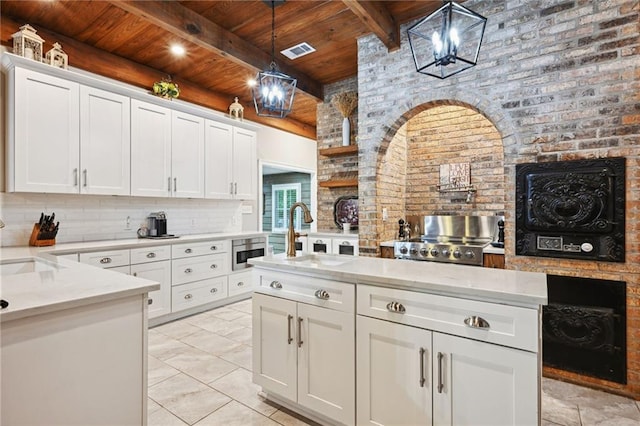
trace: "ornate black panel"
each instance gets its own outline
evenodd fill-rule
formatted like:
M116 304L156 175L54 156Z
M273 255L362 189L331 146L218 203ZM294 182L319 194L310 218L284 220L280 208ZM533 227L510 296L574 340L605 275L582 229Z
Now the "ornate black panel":
M516 254L535 256L557 257L619 262L624 262L625 192L625 158L607 158L558 162L521 164L516 166Z
M549 304L543 307L542 323L543 345L543 365L626 384L626 282L560 276L547 274Z

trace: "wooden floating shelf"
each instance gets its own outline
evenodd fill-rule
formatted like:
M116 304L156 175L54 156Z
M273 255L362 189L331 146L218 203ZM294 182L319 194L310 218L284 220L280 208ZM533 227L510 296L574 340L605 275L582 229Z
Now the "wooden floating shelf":
M358 145L349 145L347 146L340 146L322 149L319 150L319 154L328 157L337 156L358 154Z
M320 187L329 188L353 187L358 187L358 180L356 179L350 179L348 180L332 180L319 182L318 184Z

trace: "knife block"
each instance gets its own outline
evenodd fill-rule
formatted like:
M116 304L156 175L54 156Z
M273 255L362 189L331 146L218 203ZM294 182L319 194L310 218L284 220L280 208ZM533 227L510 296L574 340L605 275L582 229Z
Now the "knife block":
M41 232L40 225L36 223L34 226L29 242L29 245L38 247L49 246L55 245L55 237L58 231L52 232Z

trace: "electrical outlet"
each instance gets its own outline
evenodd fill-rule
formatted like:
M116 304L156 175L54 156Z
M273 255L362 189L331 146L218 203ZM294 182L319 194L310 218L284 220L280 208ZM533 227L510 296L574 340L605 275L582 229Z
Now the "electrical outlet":
M131 220L130 216L127 216L125 222L125 230L131 230Z
M387 221L388 219L388 210L387 208L383 208L382 211L382 219L383 221Z

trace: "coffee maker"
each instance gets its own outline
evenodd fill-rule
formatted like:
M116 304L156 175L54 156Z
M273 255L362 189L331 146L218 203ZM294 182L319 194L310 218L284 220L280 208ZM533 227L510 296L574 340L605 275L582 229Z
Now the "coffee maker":
M165 236L167 233L167 221L165 212L158 212L152 213L147 217L148 223L148 235L151 237L156 237Z

